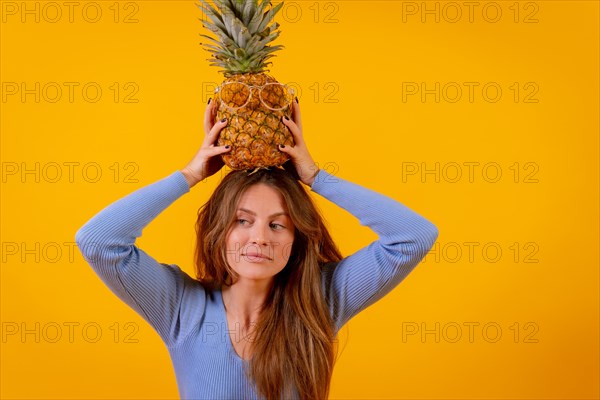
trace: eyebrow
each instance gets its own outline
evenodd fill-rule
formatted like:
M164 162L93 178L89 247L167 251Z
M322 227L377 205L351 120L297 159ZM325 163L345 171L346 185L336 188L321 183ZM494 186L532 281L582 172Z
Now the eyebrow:
M274 217L282 215L289 216L287 212L282 211L273 214L268 217L270 218L274 218ZM250 210L243 208L239 208L238 211L241 211L247 213L251 215L256 216L256 213Z

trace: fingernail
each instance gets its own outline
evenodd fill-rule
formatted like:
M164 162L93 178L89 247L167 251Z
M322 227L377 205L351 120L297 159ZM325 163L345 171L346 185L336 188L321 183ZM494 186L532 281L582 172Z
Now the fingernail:
M212 98L209 98L208 103L209 105L211 102Z
M284 147L285 149L285 145L281 144L278 146L283 149Z
M230 147L230 145L226 145L225 148L225 149L229 149Z
M290 119L286 116L283 117L287 120L288 120Z
M220 122L224 123L225 121L226 123L226 118L223 118Z
M299 101L297 97L295 97L295 100L298 105L299 103Z

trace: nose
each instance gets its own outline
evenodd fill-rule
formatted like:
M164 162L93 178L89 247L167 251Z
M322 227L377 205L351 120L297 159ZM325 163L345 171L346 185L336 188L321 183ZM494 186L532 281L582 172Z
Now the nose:
M268 239L268 234L267 227L256 224L253 230L252 230L250 239L251 243L256 244L260 246L268 244L269 240Z

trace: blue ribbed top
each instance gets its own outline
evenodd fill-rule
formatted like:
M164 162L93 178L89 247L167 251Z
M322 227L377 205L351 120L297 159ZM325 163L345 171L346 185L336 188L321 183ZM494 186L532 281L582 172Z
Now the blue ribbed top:
M186 399L255 399L259 397L246 377L242 367L247 362L237 355L231 341L223 301L219 290L210 292L176 265L161 263L134 244L146 226L177 199L191 190L182 172L178 170L164 178L137 190L107 206L80 228L76 234L76 242L84 258L113 293L143 317L156 331L167 346L174 366L180 397ZM425 256L437 239L438 231L435 225L397 201L368 189L320 170L311 189L349 212L378 235L378 239L339 262L323 268L323 284L330 311L338 330L355 315L383 297L401 282Z

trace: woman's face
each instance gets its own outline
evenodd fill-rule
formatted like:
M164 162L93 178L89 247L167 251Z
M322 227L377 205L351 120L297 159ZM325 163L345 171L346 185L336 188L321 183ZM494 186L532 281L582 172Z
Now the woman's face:
M294 238L294 227L288 214L288 210L281 194L276 190L265 184L255 184L247 189L241 197L236 212L236 219L227 236L227 260L232 269L239 274L239 279L262 280L270 280L285 267L290 254Z

